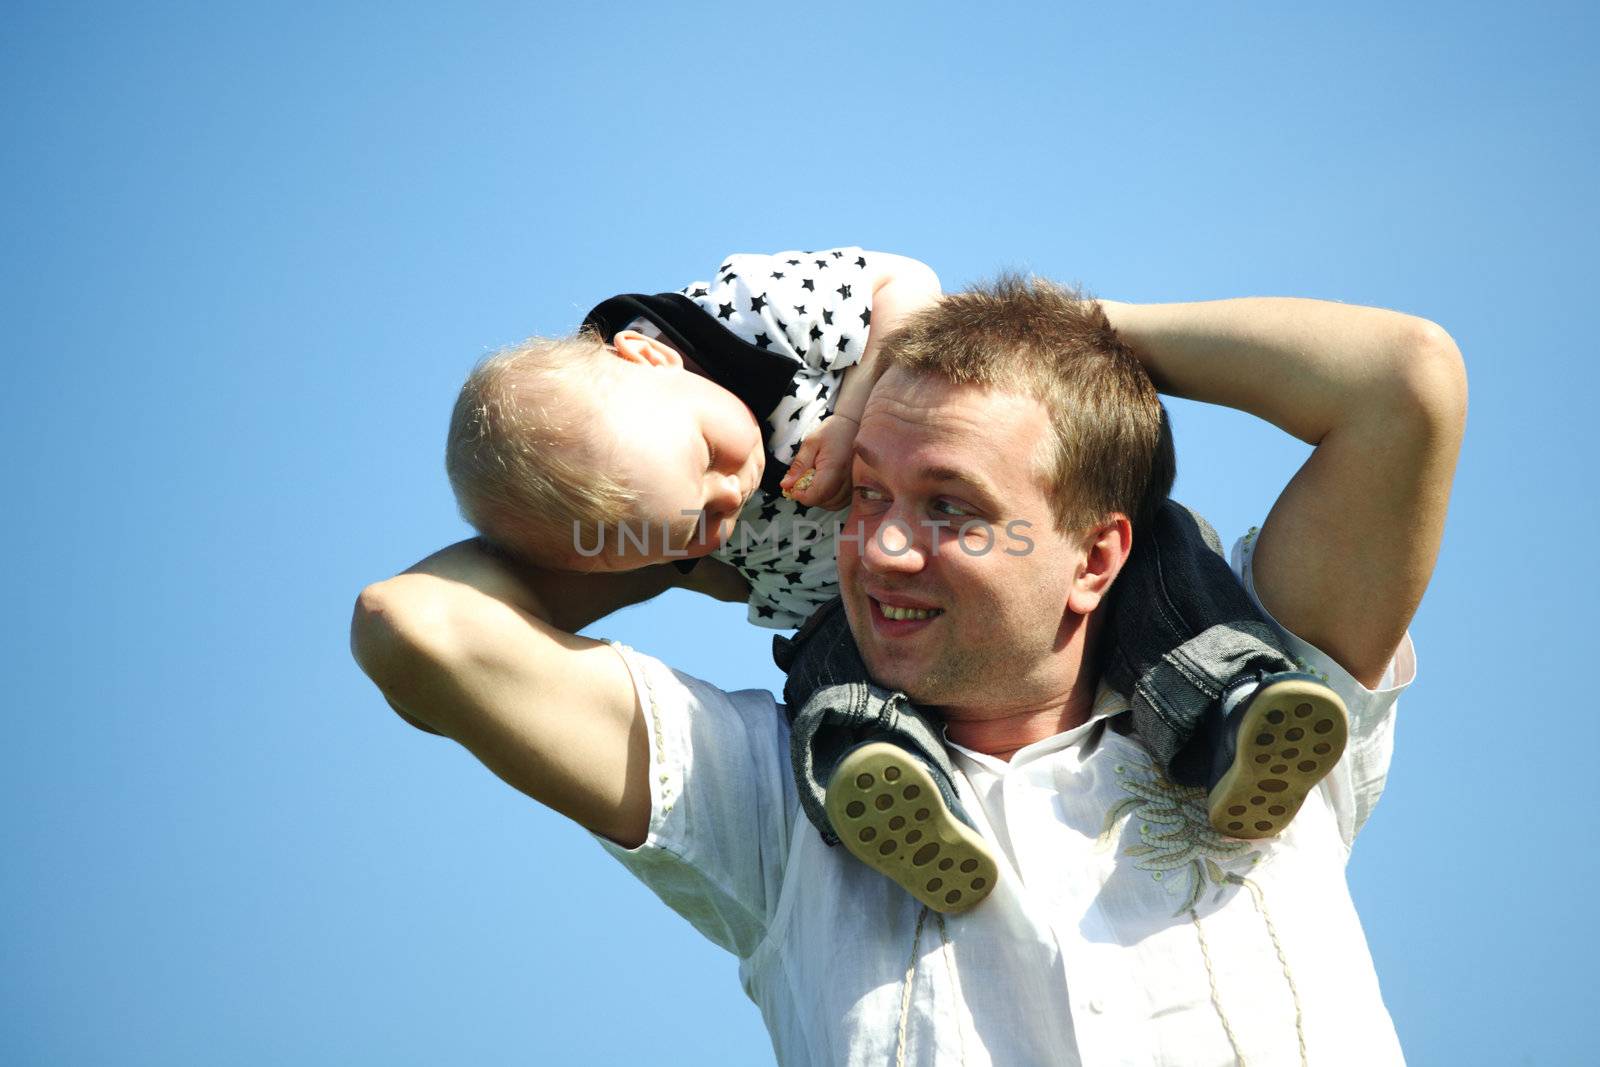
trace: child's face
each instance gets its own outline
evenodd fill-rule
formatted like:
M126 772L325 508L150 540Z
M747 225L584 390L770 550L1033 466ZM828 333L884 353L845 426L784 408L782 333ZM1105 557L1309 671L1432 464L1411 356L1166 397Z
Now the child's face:
M665 559L706 556L731 535L740 510L759 486L765 465L761 426L748 408L730 391L681 365L634 363L624 367L607 401L606 419L616 477L640 493L633 540L619 543L614 531L609 531L604 558L613 565L629 569ZM636 542L647 538L643 552Z

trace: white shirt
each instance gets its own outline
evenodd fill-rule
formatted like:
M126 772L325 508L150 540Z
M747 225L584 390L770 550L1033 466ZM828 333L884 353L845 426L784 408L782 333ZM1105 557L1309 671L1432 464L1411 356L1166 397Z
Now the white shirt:
M1340 693L1352 714L1352 731L1345 755L1278 839L1251 843L1220 837L1207 824L1203 792L1167 783L1137 740L1108 727L1106 719L1129 705L1104 688L1088 724L1021 749L1009 763L953 746L962 798L1002 857L1000 881L988 899L964 914L941 918L842 849L826 847L797 806L782 712L767 691L727 693L619 645L648 716L653 804L648 840L636 851L602 843L671 907L738 958L741 983L764 1015L780 1064L1154 1065L1275 1064L1377 1065L1404 1062L1344 876L1350 846L1383 789L1390 757L1395 699L1416 673L1409 636L1377 690L1366 690L1321 651L1288 635L1292 653ZM1249 536L1234 547L1235 563L1250 589Z

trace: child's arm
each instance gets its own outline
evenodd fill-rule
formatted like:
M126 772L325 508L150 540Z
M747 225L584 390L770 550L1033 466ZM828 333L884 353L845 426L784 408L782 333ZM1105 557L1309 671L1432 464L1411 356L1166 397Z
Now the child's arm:
M781 483L784 493L805 505L840 511L849 504L851 486L849 476L854 441L863 409L878 375L878 354L886 337L913 314L937 300L941 294L939 279L932 269L915 259L883 253L869 253L877 272L872 284L871 324L860 362L844 370L833 412L802 444Z

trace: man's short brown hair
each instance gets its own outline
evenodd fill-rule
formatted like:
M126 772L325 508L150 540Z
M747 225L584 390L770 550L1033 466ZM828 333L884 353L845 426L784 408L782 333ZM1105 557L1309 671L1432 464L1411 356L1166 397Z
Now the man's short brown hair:
M1170 491L1176 466L1166 414L1148 374L1113 328L1099 304L1078 291L1041 279L1006 273L994 280L948 296L916 315L886 340L881 359L883 368L896 366L963 384L1032 396L1050 412L1053 444L1044 458L1044 476L1059 531L1086 530L1117 511L1141 525Z
M609 478L595 458L605 444L596 439L609 360L602 340L590 331L566 339L534 338L492 354L471 371L458 396L451 417L446 450L446 469L462 516L495 546L528 562L557 567L576 565L576 539L595 545L597 529L618 524L629 514L637 493Z

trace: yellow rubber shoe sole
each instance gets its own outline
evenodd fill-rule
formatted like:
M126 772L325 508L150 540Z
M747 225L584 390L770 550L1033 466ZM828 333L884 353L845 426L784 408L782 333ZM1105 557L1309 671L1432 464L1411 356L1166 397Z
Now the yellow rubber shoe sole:
M1256 693L1240 720L1233 763L1207 796L1209 821L1216 831L1237 838L1259 839L1278 835L1296 815L1305 799L1340 758L1348 741L1349 719L1343 700L1328 687L1311 681L1292 679L1268 684Z
M982 901L994 887L999 871L988 844L979 835L949 811L930 773L916 757L894 745L875 741L855 749L841 761L826 790L825 809L844 846L861 861L894 881L927 907L946 914L964 911Z

